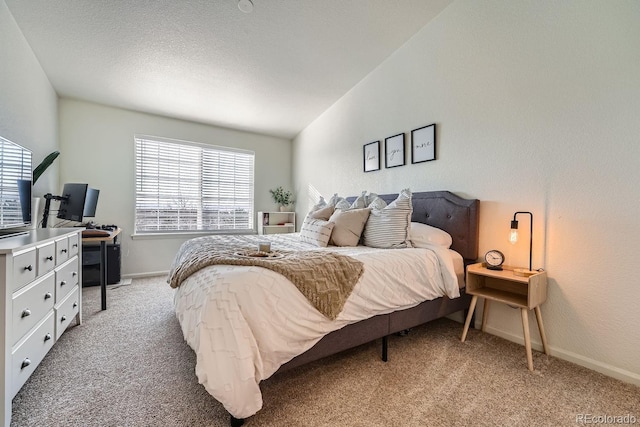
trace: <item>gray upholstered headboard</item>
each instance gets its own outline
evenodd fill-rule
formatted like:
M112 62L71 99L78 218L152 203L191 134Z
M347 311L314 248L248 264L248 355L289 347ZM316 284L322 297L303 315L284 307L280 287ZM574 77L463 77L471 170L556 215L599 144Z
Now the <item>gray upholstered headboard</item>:
M412 193L413 208L412 221L424 223L445 230L451 235L453 240L452 249L461 254L464 259L469 262L475 262L478 257L478 243L479 199L465 199L448 191L424 192ZM397 194L379 195L384 200L389 203L397 198ZM354 201L351 197L347 200Z

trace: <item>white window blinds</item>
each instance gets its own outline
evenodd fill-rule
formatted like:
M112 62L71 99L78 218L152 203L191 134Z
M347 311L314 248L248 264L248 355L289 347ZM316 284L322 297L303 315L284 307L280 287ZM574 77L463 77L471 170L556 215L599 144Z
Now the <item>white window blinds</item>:
M135 223L136 233L145 233L223 230L251 231L253 227L254 207L254 152L165 139L155 137L135 136L136 154L136 202Z
M30 215L30 205L31 193L25 195L28 205L24 207L27 211L23 212L19 188L20 184L20 180L32 181L31 155L30 151L10 141L0 137L0 228L15 227L24 225ZM30 190L31 183L29 181L26 185L25 190Z

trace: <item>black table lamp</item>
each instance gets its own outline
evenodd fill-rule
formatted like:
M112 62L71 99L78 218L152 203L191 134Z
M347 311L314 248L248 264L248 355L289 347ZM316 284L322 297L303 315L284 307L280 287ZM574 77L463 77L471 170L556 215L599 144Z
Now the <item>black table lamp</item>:
M514 215L512 222L511 220L510 243L515 244L518 240L518 222L516 218L517 214L526 214L530 216L530 231L529 254L529 269L527 270L519 268L514 268L514 274L520 276L529 276L534 274L537 272L532 271L532 246L533 224L533 216L531 212L517 211Z

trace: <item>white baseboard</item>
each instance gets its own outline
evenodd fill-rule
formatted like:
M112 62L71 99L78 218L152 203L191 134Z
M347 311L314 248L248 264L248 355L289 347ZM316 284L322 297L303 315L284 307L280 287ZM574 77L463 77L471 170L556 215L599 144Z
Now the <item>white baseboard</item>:
M558 358L584 367L622 381L640 386L640 375L587 357L550 345L549 350L551 355ZM498 336L507 340L524 346L524 337L487 326L486 332ZM532 349L542 352L543 348L542 343L537 341L531 340ZM480 329L481 324L477 323L477 328Z
M152 277L157 276L168 275L169 271L159 271L157 272L139 273L122 275L123 278L128 278L132 279L141 278Z

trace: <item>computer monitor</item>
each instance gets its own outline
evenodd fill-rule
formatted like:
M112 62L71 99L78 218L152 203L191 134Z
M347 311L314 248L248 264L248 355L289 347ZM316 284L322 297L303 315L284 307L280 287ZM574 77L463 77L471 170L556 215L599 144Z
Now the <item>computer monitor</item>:
M88 188L87 190L84 207L83 212L83 217L95 217L96 210L97 206L98 198L100 190L91 188Z
M65 220L76 221L81 222L83 218L84 209L88 186L88 184L72 183L64 184L59 208L57 218Z

